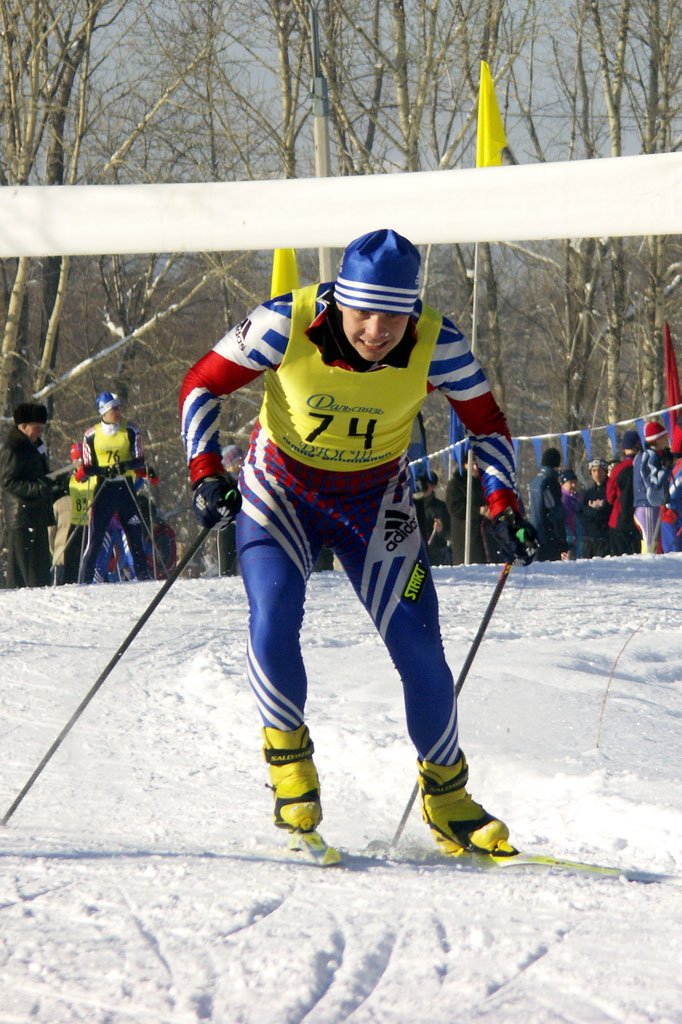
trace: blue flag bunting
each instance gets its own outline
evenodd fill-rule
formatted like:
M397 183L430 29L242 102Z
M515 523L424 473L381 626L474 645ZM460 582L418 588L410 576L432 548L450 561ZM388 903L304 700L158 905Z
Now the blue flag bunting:
M457 444L454 449L457 462L460 474L462 474L463 470L463 452L464 444Z
M643 450L646 448L646 443L644 429L644 422L643 418L640 418L635 421L636 428L639 434L641 441Z
M560 439L561 446L563 454L563 464L567 466L568 460L568 439L566 434L559 435Z
M634 424L641 441L642 447L646 447L644 428L645 418L641 417L634 420L551 435L511 438L516 463L518 464L520 440L531 440L535 452L537 468L541 466L542 449L549 436L557 436L563 453L563 464L568 467L568 458L569 436L580 434L585 448L588 462L593 459L592 444L592 430L605 430L609 440L614 458L618 458L619 451L618 446L617 427L632 429L628 424ZM460 473L462 473L464 458L471 448L471 441L461 420L454 410L450 407L450 446L446 451L435 453L442 455L444 472L447 474L451 458L456 458ZM421 439L411 442L408 454L410 462L417 464L411 467L412 477L426 476L431 479L431 471L424 433L422 426ZM669 434L674 427L674 420L669 408L656 413L663 421Z
M449 442L451 446L463 440L466 436L466 430L461 420L453 408L450 406L450 422L449 420L450 435Z
M581 434L585 447L587 454L588 460L591 460L592 457L591 452L591 437L589 428L581 430Z

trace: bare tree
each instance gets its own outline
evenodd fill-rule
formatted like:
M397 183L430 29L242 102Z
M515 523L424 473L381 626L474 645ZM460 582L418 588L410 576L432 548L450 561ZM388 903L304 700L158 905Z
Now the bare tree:
M37 183L59 185L76 181L79 154L85 126L90 52L96 23L108 6L115 18L122 8L119 0L61 0L55 7L40 0L26 3L21 0L0 0L0 17L2 25L2 97L0 101L0 122L3 126L0 182L4 185ZM12 401L24 367L32 364L29 340L28 288L32 270L31 260L22 256L13 268L4 268L6 313L0 358L0 389ZM43 377L47 366L53 362L57 339L57 330L69 263L55 257L42 264L41 354L38 363L38 378Z
M682 74L682 55L680 51L680 30L682 26L682 4L677 0L654 0L635 7L631 28L634 52L631 71L626 80L629 102L635 116L643 153L668 152L675 148L674 128L680 109L680 81ZM658 408L664 404L665 398L663 359L663 324L674 313L679 285L677 270L680 250L679 239L661 236L648 236L644 262L646 281L643 304L644 312L640 329L642 350L641 373L642 400L645 407Z
M201 40L184 53L184 63L175 67L164 61L165 54L157 50L155 60L124 65L120 60L130 36L143 37L143 27L156 23L159 6L150 0L61 0L56 7L41 0L27 4L14 0L0 0L3 35L3 82L0 121L3 126L0 180L4 184L75 184L86 174L93 180L140 180L132 169L146 163L147 180L158 180L168 154L158 143L156 161L149 158L150 127L159 125L163 108L169 106L181 83L205 58L206 46ZM24 257L3 266L5 316L0 357L0 384L9 403L28 386L39 391L55 366L60 322L66 294L70 260L56 256L38 262ZM150 86L157 68L164 67L158 91L151 95ZM142 78L148 83L146 89L137 88ZM119 132L112 136L112 126L118 126Z

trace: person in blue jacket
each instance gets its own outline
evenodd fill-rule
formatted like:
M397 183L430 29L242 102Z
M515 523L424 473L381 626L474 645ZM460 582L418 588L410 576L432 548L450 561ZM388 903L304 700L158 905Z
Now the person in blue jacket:
M561 487L557 470L561 463L561 454L556 448L548 447L542 455L540 472L530 483L530 503L529 518L537 533L539 545L538 561L567 560L569 556L569 546L566 535L566 526Z
M653 553L659 546L661 507L665 504L668 494L668 484L672 467L672 456L668 447L668 435L664 426L658 421L651 421L645 425L645 449L636 455L633 465L634 516L636 525L642 536L642 553Z

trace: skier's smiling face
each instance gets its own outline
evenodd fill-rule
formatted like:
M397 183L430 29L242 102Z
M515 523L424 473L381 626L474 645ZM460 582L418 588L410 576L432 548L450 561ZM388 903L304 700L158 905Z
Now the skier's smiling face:
M400 342L406 330L409 317L403 314L358 309L337 304L341 314L344 333L349 342L362 358L370 362L380 361Z

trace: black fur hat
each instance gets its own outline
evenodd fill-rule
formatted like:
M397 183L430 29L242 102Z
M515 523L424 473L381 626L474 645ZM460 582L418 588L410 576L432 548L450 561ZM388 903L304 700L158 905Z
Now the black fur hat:
M43 424L47 423L47 406L35 403L22 403L16 407L13 413L14 422L17 426L28 423L39 423Z
M543 453L541 459L541 466L558 469L561 464L561 453L555 447L548 447Z

